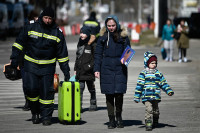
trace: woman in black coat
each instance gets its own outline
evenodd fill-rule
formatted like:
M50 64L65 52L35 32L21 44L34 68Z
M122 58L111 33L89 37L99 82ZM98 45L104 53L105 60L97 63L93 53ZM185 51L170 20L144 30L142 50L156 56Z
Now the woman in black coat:
M100 78L100 81L101 93L105 94L106 98L107 110L108 110L109 122L108 128L111 129L116 127L120 128L124 128L121 115L122 114L123 98L123 94L126 93L127 87L127 67L123 64L121 63L120 58L127 45L131 46L130 45L130 41L127 35L127 30L124 28L120 27L120 25L117 16L112 15L107 17L105 21L105 27L101 29L100 34L99 40L98 40L95 53L95 61L94 68L95 76L96 78ZM116 126L115 119L116 114L117 124ZM116 108L116 110L114 113L114 108Z

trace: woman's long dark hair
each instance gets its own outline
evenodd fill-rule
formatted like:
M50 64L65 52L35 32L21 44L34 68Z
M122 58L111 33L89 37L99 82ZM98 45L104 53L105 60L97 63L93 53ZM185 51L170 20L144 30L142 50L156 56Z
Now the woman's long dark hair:
M122 31L118 31L117 28L116 29L113 33L113 38L114 42L117 42L118 41L120 37L120 32ZM106 23L110 20L114 20L114 22L116 23L116 27L117 25L116 21L112 18L109 18L106 22Z

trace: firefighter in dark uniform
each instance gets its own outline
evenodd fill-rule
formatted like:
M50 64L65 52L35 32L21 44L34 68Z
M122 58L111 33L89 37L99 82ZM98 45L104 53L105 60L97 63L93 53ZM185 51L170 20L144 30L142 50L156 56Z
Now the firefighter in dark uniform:
M97 21L96 16L96 12L92 11L90 14L89 18L87 19L83 22L83 26L86 26L90 28L91 29L91 33L89 42L88 43L89 45L93 43L93 42L97 42L99 35L100 30L101 26L100 28L100 23Z
M26 92L25 91L29 103L32 115L32 120L33 124L37 124L41 122L39 116L40 114L42 122L45 126L51 125L51 120L54 108L54 98L55 92L53 88L53 83L56 64L56 61L58 61L61 69L64 74L65 82L69 79L70 75L69 72L70 70L68 62L69 62L68 53L64 36L55 23L54 16L54 10L50 7L46 7L43 11L36 22L29 25L26 25L20 33L12 47L12 54L10 58L12 67L17 67L18 63L18 57L21 52L24 52L24 85Z

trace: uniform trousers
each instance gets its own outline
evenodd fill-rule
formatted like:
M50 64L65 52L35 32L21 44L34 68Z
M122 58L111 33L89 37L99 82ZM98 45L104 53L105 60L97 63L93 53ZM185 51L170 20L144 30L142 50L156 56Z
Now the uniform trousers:
M27 96L28 101L29 101L31 112L33 115L36 114L40 114L42 120L49 119L51 119L54 109L54 99L55 91L53 87L54 74L41 75L37 75L33 73L24 71L24 83L25 93Z

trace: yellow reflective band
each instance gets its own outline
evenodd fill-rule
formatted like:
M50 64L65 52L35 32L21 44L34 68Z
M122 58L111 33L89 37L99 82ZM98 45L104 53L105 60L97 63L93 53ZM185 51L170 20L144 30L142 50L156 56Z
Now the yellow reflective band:
M88 25L93 25L98 26L98 23L94 21L85 21L85 24Z
M155 98L157 96L144 96L146 97Z
M56 62L56 58L49 60L36 60L26 55L25 56L24 58L29 61L37 64L48 64L55 63Z
M42 33L37 32L33 31L28 31L28 35L35 35L41 37L42 37Z
M27 99L30 101L34 102L39 100L39 96L34 98L31 98L27 96Z
M49 39L54 40L59 43L60 41L60 39L58 37L50 35L43 33L45 34L34 31L28 31L28 35L31 36L29 35L34 35L39 37L43 37Z
M65 58L58 59L58 62L65 62L69 60L69 57L65 57Z
M53 104L54 102L54 100L45 100L39 99L39 102L43 104Z
M99 34L96 34L96 38L97 37L101 34L97 33Z
M60 39L55 36L44 34L43 33L43 37L49 39L57 41L59 44L60 40Z
M23 50L23 48L20 44L16 43L14 43L13 46L21 50Z

